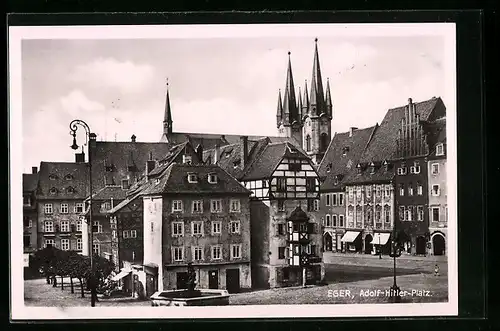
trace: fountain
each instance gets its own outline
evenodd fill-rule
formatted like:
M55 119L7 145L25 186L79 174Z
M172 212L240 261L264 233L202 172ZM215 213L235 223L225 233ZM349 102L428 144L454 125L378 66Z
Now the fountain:
M185 289L161 291L155 293L150 297L152 306L210 306L229 305L229 294L226 290L206 289L196 289L196 274L191 262L187 265L187 288Z

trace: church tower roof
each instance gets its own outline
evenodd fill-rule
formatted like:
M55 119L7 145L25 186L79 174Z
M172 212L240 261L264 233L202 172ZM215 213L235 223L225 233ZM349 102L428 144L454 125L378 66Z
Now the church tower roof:
M298 113L296 107L295 87L294 86L292 70L291 63L290 52L288 52L288 64L286 82L284 97L283 102L283 121L285 125L293 123L297 119Z
M303 97L302 106L305 109L302 112L304 115L307 111L308 106L309 108L309 100L307 84L307 79L305 82L304 93Z
M281 95L281 90L279 90L278 96L277 113L276 115L277 119L277 127L279 127L280 126L282 122L283 112L282 100Z
M315 48L313 65L313 69L311 82L310 105L316 105L318 114L320 114L322 109L322 104L324 100L324 92L322 83L322 79L319 58L318 46L317 43L318 39L316 37L315 42Z
M329 79L327 78L326 94L325 101L326 105L328 106L332 106L332 103L330 89Z
M169 96L169 85L168 80L167 78L166 87L167 85L166 94L165 109L163 125L164 125L164 134L168 134L173 132L172 129L172 124L173 120L172 117L170 101Z
M297 103L297 113L298 121L301 122L302 116L302 103L301 90L299 86L298 90Z

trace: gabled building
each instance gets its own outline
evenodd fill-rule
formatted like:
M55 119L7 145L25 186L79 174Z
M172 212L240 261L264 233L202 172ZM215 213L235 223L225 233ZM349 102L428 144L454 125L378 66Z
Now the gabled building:
M38 227L38 210L37 206L36 193L38 185L38 167L32 167L32 174L23 174L23 250L25 254L29 254L35 251L38 247L37 243L38 241L38 235L37 231Z
M56 247L62 250L74 250L80 252L82 251L82 232L83 224L81 219L81 215L84 211L84 201L87 196L89 191L88 182L88 165L83 162L41 162L40 167L38 185L36 192L38 221L37 219L38 233L38 248L44 248L50 246Z
M368 144L377 127L376 125L365 129L360 129L352 127L348 132L336 133L333 138L322 161L319 166L318 171L319 175L323 179L320 188L321 201L320 206L321 217L323 226L323 248L325 252L345 252L347 247L345 243L341 240L344 235L347 224L346 213L346 188L345 181L346 177L354 168L358 164L363 152Z
M446 242L447 234L448 215L447 192L447 151L446 128L446 116L435 120L429 124L430 135L432 139L430 142L430 153L428 157L428 168L427 172L428 176L429 218L430 247L429 252L432 255L447 255L447 246Z
M190 261L197 272L197 284L200 288L221 289L237 292L242 288L249 288L251 284L250 257L250 227L249 192L235 179L217 165L194 165L171 163L162 175L149 182L141 192L144 214L144 273L138 276L144 278L146 295L165 289L181 289L187 287L187 265Z
M319 213L319 177L309 156L287 139L275 143L269 138L252 141L246 137L241 137L240 144L229 146L216 150L206 151L205 158L214 161L227 172L235 177L251 191L250 213L251 217L252 277L254 287L277 287L302 284L304 268L307 282L317 282L323 278L324 268L321 258L321 232ZM298 222L292 214L293 210L300 214L307 212ZM294 241L300 232L301 241Z

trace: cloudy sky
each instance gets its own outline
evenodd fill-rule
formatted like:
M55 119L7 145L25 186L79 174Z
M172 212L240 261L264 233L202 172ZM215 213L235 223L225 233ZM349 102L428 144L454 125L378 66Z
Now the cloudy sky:
M292 67L296 88L304 86L304 80L311 80L315 32L313 28L308 33L295 37L194 38L134 39L39 39L23 40L21 45L22 91L23 168L25 172L38 165L40 161L74 161L73 152L70 148L69 122L75 118L84 119L98 136L98 140L128 141L133 133L139 141L157 142L161 137L167 76L169 81L174 131L269 135L276 135L276 110L278 89L284 89L288 56L291 51ZM447 92L443 77L445 53L443 37L438 35L402 36L320 36L318 43L321 68L325 86L329 76L334 107L333 132L347 131L350 126L365 127L381 122L387 109L405 104L410 96L415 102L441 95L446 105Z

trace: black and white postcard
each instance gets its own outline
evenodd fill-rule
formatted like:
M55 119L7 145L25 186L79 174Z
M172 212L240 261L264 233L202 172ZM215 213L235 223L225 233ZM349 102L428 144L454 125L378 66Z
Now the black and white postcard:
M455 24L292 24L104 26L18 26L9 28L9 95L11 215L10 223L12 319L81 319L337 317L406 316L452 316L458 313Z

